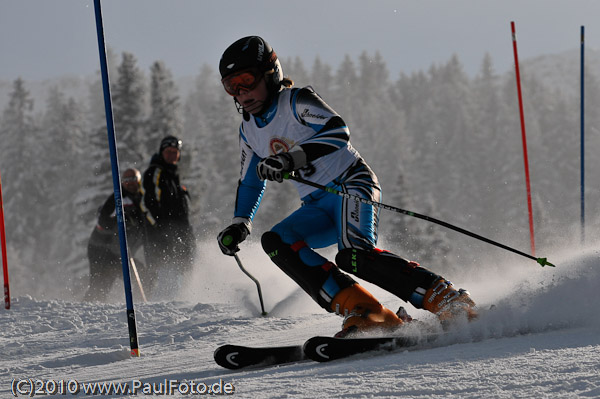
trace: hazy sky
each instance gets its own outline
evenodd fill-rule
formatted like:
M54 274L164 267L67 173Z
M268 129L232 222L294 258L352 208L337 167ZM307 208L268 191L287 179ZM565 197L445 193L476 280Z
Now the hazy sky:
M395 80L401 70L407 73L446 61L456 53L468 73L476 73L486 52L491 53L496 71L504 72L513 66L513 52L509 22L516 21L519 59L545 54L552 54L579 48L580 26L586 26L586 48L600 48L600 0L305 0L301 1L269 0L101 0L107 45L118 53L128 51L136 56L140 66L147 71L152 62L162 59L176 76L196 75L204 63L216 69L223 50L240 37L256 34L264 37L275 49L281 59L299 55L307 68L311 68L316 56L336 69L346 54L356 58L365 49L370 55L379 50ZM33 80L72 74L87 75L99 69L93 0L0 0L0 79L13 80L18 77Z

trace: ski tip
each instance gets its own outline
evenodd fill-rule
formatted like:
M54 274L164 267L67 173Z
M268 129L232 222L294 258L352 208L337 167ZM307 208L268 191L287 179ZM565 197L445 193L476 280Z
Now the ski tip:
M135 348L137 349L132 349L130 353L131 357L139 357L141 356L140 353L139 349Z
M232 345L227 344L219 347L215 350L213 356L216 363L221 366L229 369L234 370L238 369L242 367L237 360L237 356L239 355L239 347Z
M548 262L547 258L537 258L537 261L542 267L547 266L551 267L555 267L555 265L549 262Z
M303 346L303 351L305 355L310 359L319 362L326 362L331 360L329 352L329 343L334 338L330 337L320 336L315 336L306 340Z

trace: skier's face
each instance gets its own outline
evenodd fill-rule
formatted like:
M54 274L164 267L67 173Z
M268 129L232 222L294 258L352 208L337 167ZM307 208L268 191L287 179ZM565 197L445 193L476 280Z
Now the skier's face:
M167 164L169 164L176 165L179 160L180 156L180 152L177 148L173 147L166 147L162 152L162 157Z
M266 100L268 96L268 92L265 80L260 78L260 82L252 90L248 90L244 88L241 88L238 93L235 97L240 104L246 112L253 114L258 114L262 110Z

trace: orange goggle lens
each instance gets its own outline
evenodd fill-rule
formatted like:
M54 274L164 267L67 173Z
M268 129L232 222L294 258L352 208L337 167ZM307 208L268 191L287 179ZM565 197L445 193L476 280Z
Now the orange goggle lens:
M228 76L222 79L222 83L226 92L231 95L234 96L238 95L239 91L243 89L250 91L254 89L258 85L260 78L255 72L249 71L244 71Z

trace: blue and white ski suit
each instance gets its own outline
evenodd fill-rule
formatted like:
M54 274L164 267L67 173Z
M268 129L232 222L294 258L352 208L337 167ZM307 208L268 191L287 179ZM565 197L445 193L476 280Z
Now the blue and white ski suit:
M311 87L299 88L288 88L281 90L268 109L260 116L247 115L240 127L240 143L241 177L238 184L234 216L234 223L244 222L249 225L257 210L267 183L259 179L255 168L262 158L301 147L307 158L307 165L299 171L302 178L374 201L380 201L380 187L376 176L349 142L349 129L339 115L324 102ZM328 263L326 276L322 273L305 283L314 287L302 287L324 306L342 289L355 282L348 277L341 278L335 276L341 272L329 273L330 262L312 249L327 247L336 243L339 249L347 248L374 249L377 241L378 210L372 206L332 194L294 181L303 205L288 217L270 230L279 236L284 244L290 246L299 256L304 268L321 268Z
M380 200L380 188L376 177L349 142L349 130L338 114L332 109L310 88L296 89L283 89L269 109L260 117L251 116L248 121L244 120L240 127L241 177L238 190L234 217L252 220L259 205L267 182L259 181L256 172L256 165L263 158L301 146L307 156L308 165L299 171L304 179L375 201ZM284 242L291 244L298 240L305 240L310 247L321 248L337 243L339 248L357 247L371 249L375 246L377 238L377 212L372 206L331 194L294 181L304 205L272 230L281 234Z

